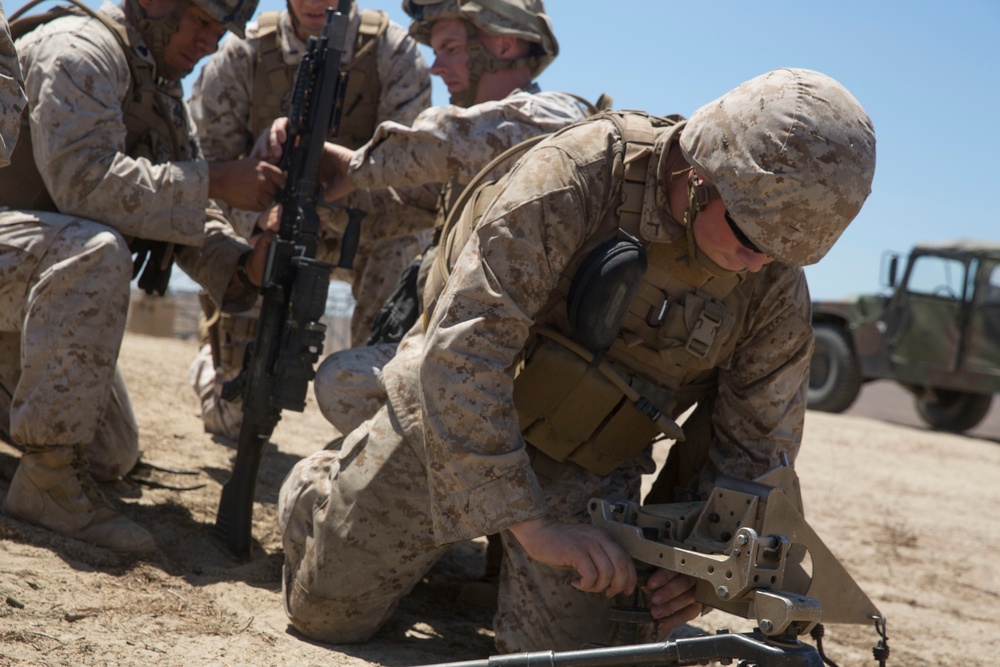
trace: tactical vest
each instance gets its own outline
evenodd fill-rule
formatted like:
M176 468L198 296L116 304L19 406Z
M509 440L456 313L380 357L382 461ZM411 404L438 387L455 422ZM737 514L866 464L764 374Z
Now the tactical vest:
M641 451L661 433L678 440L684 436L674 420L713 383L713 371L732 354L738 321L747 296L734 291L744 279L743 273L719 279L700 266L690 254L691 243L685 233L671 235L642 228L645 190L655 185L659 153L654 150L654 127L678 133L680 117L657 118L638 112L610 112L585 121L612 120L621 137L611 173L616 185L598 229L571 260L550 300L534 318L548 326L535 325L515 369L514 400L524 441L556 461L571 461L602 476ZM578 271L615 238L632 239L645 250L647 267L636 287L613 342L608 350L591 350L582 345L571 324L567 306ZM505 184L507 175L494 182L482 182L482 171L464 192L454 214L448 218L442 249L428 279L424 300L428 314L433 309L458 255L490 203Z
M341 67L349 74L338 135L334 142L356 150L371 138L376 128L380 87L375 50L378 42L389 26L388 16L383 11L366 9L360 11L360 25L354 48L354 59ZM258 19L258 37L260 45L256 66L250 124L254 137L259 136L275 118L287 115L296 75L297 67L286 65L282 51L279 27L281 12L263 12Z

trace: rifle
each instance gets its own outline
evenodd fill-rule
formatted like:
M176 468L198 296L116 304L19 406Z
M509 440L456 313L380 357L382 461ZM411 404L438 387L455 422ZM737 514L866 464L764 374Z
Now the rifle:
M641 506L635 503L613 503L593 498L587 506L594 524L607 532L636 562L637 570L670 569L696 578L695 598L707 607L757 621L753 632L720 634L644 644L634 643L654 621L647 610L638 605L638 594L627 604L611 608L619 645L560 652L542 651L436 665L428 667L612 667L630 665L692 665L737 660L740 666L779 667L821 667L832 662L822 653L822 622L875 625L879 640L872 653L882 667L889 656L885 619L802 516L797 478L792 468L785 465L753 481L720 478L707 501ZM808 632L816 640L816 648L797 639Z
M326 327L320 320L325 311L332 265L315 259L319 224L316 208L320 191L318 170L325 140L337 134L348 75L340 69L347 31L350 0L339 0L337 10L327 9L326 21L320 37L310 37L307 51L299 65L289 113L288 131L280 165L287 173L286 184L276 201L282 206L279 230L270 244L261 288L262 304L256 337L248 346L244 367L238 376L223 387L222 397L228 401L243 395L243 417L232 475L223 487L214 532L232 554L242 560L249 559L255 486L263 447L268 441L284 409L303 411L309 382L315 377L314 364L322 353ZM356 222L344 235L341 265L351 262L360 231Z

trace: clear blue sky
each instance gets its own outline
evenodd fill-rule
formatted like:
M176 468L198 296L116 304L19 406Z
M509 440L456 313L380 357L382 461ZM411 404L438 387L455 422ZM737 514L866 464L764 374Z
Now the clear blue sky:
M699 3L665 0L545 0L561 49L560 55L538 80L542 88L569 91L594 100L602 91L613 95L616 107L686 115L740 83L777 66L814 68L839 80L861 101L876 125L878 160L872 194L862 212L826 258L806 271L814 298L840 298L877 289L881 256L886 249L904 252L916 242L960 238L1000 239L1000 216L991 203L1000 189L1000 4L997 0L879 2L852 0L719 0ZM360 6L385 9L398 24L409 25L399 0L362 0ZM432 96L435 104L447 103L447 92L436 81ZM284 0L262 0L260 11L284 8ZM5 2L8 15L25 3L19 0Z

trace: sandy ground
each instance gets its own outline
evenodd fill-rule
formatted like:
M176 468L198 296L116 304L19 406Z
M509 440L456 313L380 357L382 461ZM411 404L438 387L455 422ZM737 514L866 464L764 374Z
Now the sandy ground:
M231 560L215 546L211 536L221 485L227 479L234 448L203 433L186 375L195 342L127 334L121 358L142 432L144 459L161 466L195 471L194 475L151 474L154 481L202 488L179 491L119 482L106 489L127 515L151 529L159 547L154 555L142 559L126 558L0 516L0 665L249 665L414 665L485 657L493 653L489 611L457 601L460 585L480 574L482 542L457 545L410 595L390 623L368 645L325 646L302 639L287 625L280 601L281 544L275 526L275 501L281 479L298 458L324 446L335 434L311 403L303 414L286 412L264 454L254 517L255 557L243 565ZM904 395L885 385L868 387L847 415L808 413L806 439L797 464L808 520L888 619L891 665L995 665L1000 659L1000 562L990 545L1000 539L1000 418L994 417L971 437L932 433L919 426ZM823 643L829 657L840 666L875 664L870 653L877 637L870 626L830 625ZM749 621L713 611L687 630L750 629ZM18 450L0 443L0 494L5 492L18 461Z

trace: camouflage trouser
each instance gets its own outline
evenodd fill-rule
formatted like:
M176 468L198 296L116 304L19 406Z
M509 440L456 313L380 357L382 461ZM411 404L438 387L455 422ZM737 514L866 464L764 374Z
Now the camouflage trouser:
M284 549L283 591L286 610L293 625L305 635L326 643L366 642L392 614L402 596L406 595L448 547L435 543L430 513L431 504L421 444L407 441L390 405L385 403L374 416L348 435L339 451L320 451L297 463L281 487L278 506ZM608 616L608 601L603 595L582 593L571 586L575 572L547 567L531 560L509 532L503 531L504 554L494 626L499 651L573 650L587 643L609 641L612 629ZM567 521L590 522L586 510L589 499L597 495L614 501L638 498L641 468L649 468L652 460L644 459L603 479L574 465L551 463L538 469L552 517Z
M374 414L386 399L386 395L378 380L378 374L388 361L392 359L398 345L392 343L341 350L330 355L318 366L314 382L314 391L320 411L341 434L349 433Z
M129 305L131 270L131 255L121 236L106 226L88 220L52 213L0 212L0 384L0 431L20 445L85 445L96 478L111 479L129 471L138 459L137 429L125 385L116 365Z
M238 438L242 420L242 400L226 401L221 398L221 383L226 380L217 375L214 357L210 344L205 344L200 349L189 369L188 379L199 399L205 431L234 440Z

